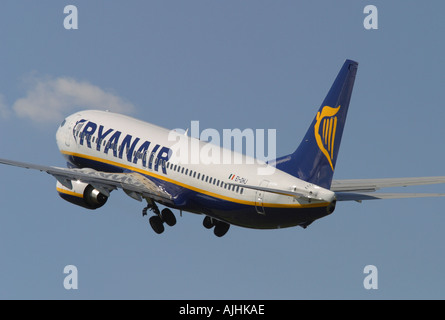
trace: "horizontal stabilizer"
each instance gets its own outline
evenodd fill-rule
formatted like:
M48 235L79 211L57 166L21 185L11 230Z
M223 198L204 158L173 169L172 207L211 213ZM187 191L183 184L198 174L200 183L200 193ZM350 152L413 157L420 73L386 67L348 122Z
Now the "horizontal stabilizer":
M428 185L445 183L445 176L435 176L431 177L424 177L402 178L367 179L336 180L333 181L331 187L331 191L338 192L346 192L350 191L365 192L375 191L382 188L395 187L402 187L420 185Z
M370 193L362 192L364 193L341 192L336 193L336 197L338 201L355 201L360 202L364 200L392 199L413 198L436 197L445 197L445 194L441 193Z

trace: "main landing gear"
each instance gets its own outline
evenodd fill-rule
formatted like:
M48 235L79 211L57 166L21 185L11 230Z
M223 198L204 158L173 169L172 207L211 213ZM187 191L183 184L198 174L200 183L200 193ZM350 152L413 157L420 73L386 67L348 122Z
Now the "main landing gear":
M147 211L150 210L155 214L149 218L150 225L154 231L158 234L162 234L165 230L164 223L171 227L176 224L176 217L170 209L166 208L160 211L156 203L152 199L147 199L147 206L143 209L142 213L143 217L147 215ZM214 233L217 237L221 237L225 235L228 231L230 227L230 224L226 223L210 217L206 216L203 221L204 227L208 229L214 228Z
M166 208L160 211L158 207L154 201L150 201L147 206L142 211L143 216L147 215L147 210L152 210L155 215L149 218L149 222L153 230L158 234L163 233L165 229L163 224L165 223L169 226L174 226L176 223L176 218L173 213L170 209Z
M203 221L203 226L208 229L210 229L214 226L214 232L215 236L220 237L224 236L228 231L230 227L230 224L217 220L208 216L206 216Z

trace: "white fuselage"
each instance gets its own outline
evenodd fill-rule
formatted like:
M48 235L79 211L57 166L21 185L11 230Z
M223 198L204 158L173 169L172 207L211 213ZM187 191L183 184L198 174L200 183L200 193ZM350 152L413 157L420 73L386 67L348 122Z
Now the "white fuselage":
M197 139L126 116L109 112L95 110L78 112L65 119L66 123L57 130L56 140L60 151L75 167L89 167L100 171L129 172L137 172L152 180L171 194L175 202L172 207L197 213L202 213L235 224L255 228L274 228L290 226L311 220L310 214L302 214L303 219L298 218L299 209L307 209L313 212L314 220L335 200L335 195L331 191L306 182L249 157L208 144ZM242 187L242 184L290 191L303 190L317 196L318 200L294 197ZM204 155L209 155L209 149L212 154L204 159ZM283 213L286 218L279 221Z

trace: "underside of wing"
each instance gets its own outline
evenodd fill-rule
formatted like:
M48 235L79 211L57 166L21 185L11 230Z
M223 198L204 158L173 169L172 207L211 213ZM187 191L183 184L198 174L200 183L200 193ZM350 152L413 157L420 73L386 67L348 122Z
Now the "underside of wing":
M110 173L98 171L91 169L74 169L44 166L4 159L0 159L0 163L24 168L37 170L48 173L53 176L64 186L70 189L72 188L71 181L79 181L90 184L104 194L108 196L110 191L120 188L124 190L126 194L135 199L141 201L143 197L150 198L157 201L169 202L173 203L171 195L165 190L144 176L135 172L127 173Z

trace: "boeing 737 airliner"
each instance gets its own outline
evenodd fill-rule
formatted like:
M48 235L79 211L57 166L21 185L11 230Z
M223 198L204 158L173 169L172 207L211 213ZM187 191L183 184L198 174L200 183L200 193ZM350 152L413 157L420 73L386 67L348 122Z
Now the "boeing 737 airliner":
M57 180L57 190L62 198L74 204L90 209L96 209L103 206L114 189L121 189L133 199L147 202L143 215L150 209L153 213L149 220L151 226L157 234L164 232L164 223L172 227L176 222L175 216L169 208L205 215L203 223L206 228L214 228L214 234L219 237L225 235L231 225L259 229L271 229L298 226L305 228L314 221L332 213L338 201L358 201L374 199L441 196L445 194L391 193L375 193L379 188L402 186L445 183L445 177L351 180L333 180L333 176L358 65L355 61L346 60L302 141L294 152L264 164L229 150L230 158L241 157L243 163L196 163L178 152L178 145L206 147L205 142L126 116L110 112L91 110L78 112L66 118L61 124L56 135L58 147L68 163L68 168L51 167L0 159L0 163L47 172ZM161 212L158 203L166 207ZM228 151L221 149L220 155Z

